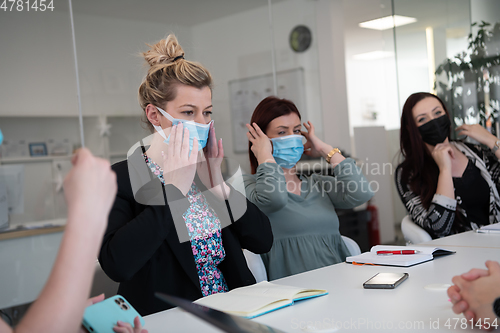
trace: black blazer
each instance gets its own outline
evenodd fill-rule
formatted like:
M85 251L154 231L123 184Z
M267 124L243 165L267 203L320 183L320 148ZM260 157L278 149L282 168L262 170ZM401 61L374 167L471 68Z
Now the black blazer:
M117 174L118 189L117 196L110 213L108 225L99 256L100 263L105 273L113 280L120 283L118 293L126 298L142 316L171 308L171 306L154 297L154 292L161 292L191 300L195 300L202 297L201 289L192 251L190 241L179 242L179 239L188 239L186 227L175 229L174 220L182 221L182 215L189 206L189 202L174 185L163 186L157 177L152 174L142 158L141 146L126 161L118 162L111 167ZM231 189L230 197L225 202L218 200L209 192L204 191L205 197L220 219L226 216L230 221L221 221L221 225L229 225L221 229L222 243L226 254L225 258L218 266L224 276L229 289L254 284L256 281L249 269L241 249L245 248L255 253L266 253L271 249L273 238L268 217L236 190ZM232 212L233 202L246 202L246 210L240 214ZM202 182L197 182L198 187L203 191ZM137 183L145 183L141 187Z

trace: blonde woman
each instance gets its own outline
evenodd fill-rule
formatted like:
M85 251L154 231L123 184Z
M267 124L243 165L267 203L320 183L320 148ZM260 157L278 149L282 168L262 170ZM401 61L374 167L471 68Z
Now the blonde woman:
M143 54L149 66L149 71L139 89L139 102L154 134L150 145L140 146L127 159L112 166L117 175L118 191L110 216L99 259L106 274L120 284L119 291L143 316L167 309L168 305L154 297L154 292L161 292L192 300L212 294L255 283L255 279L248 268L241 249L245 248L255 253L266 253L272 246L272 234L268 218L254 205L224 182L220 166L224 155L222 140L217 141L212 118L212 81L210 73L200 64L184 59L184 52L174 35L170 35L165 39L160 41Z

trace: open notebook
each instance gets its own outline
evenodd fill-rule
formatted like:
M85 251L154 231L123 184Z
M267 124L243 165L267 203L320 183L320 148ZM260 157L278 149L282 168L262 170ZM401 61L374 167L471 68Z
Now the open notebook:
M406 267L412 266L424 262L432 260L437 256L448 255L456 252L440 248L436 248L425 246L402 246L376 245L371 248L370 252L366 252L356 256L351 256L346 258L347 263L353 263L369 264L384 265ZM417 250L419 253L408 255L378 255L376 251L396 251L399 250Z
M215 309L246 318L253 318L278 309L291 305L296 301L328 294L327 290L317 289L310 289L280 285L264 281L250 286L248 286L234 289L227 293L220 293L211 295L200 299L194 302L194 303L206 306Z
M286 333L278 329L247 319L232 315L201 305L192 303L189 301L176 297L160 293L155 293L155 296L164 301L174 306L180 307L182 309L215 326L224 332L233 333Z

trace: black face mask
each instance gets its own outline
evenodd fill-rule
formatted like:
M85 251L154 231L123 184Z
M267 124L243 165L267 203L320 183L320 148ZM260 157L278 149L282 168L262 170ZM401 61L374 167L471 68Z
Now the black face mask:
M434 119L419 127L418 129L424 142L434 146L445 141L445 139L449 136L451 123L449 118L446 114L438 118Z

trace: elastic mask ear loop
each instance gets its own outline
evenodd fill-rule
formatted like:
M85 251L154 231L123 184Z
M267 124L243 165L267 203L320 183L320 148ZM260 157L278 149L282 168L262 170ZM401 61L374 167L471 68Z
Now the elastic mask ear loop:
M164 132L162 127L152 124L155 129L164 139L165 140L167 140L167 138ZM162 108L156 107L159 112L169 120L172 122L173 122L174 118L163 110Z

